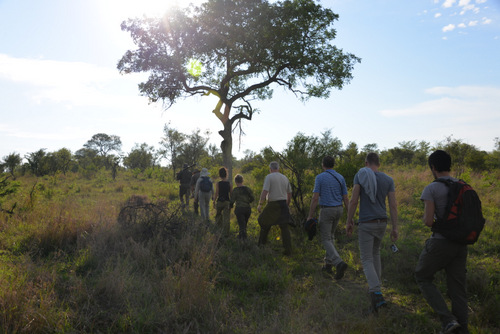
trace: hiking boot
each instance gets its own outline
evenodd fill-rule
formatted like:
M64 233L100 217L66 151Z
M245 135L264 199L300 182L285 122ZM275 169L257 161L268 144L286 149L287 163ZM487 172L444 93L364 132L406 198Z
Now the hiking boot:
M443 330L439 333L446 334L447 334L455 332L455 330L461 327L461 326L456 320L452 320L441 329Z
M325 264L322 268L322 271L326 273L326 274L333 275L333 271L332 269L333 265L329 264Z
M381 292L372 292L371 294L370 292L371 301L371 305L372 313L378 313L378 310L383 307L387 307L387 303L384 298Z
M348 265L344 262L343 261L337 265L336 268L336 273L334 278L337 280L343 278L345 272L348 267Z

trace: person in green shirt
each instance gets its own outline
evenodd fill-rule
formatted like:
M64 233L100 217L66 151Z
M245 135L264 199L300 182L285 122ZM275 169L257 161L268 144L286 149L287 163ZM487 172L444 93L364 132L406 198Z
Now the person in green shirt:
M251 214L251 204L254 200L253 191L248 187L243 185L243 176L239 174L235 176L235 180L236 188L234 188L231 197L231 205L235 204L235 208L234 212L236 216L239 228L238 240L239 239L243 240L247 239L247 225L249 218Z

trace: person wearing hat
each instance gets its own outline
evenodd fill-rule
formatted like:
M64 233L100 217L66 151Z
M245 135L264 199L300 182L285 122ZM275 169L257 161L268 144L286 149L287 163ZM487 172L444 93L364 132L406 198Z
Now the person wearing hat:
M201 217L206 221L209 221L209 207L210 203L214 198L213 183L209 176L210 175L206 167L201 169L200 176L196 182L195 191L195 200L197 200L199 204L200 212Z
M334 232L343 213L343 203L347 211L348 205L348 194L346 184L344 177L333 169L335 161L332 156L325 156L322 161L323 172L317 175L315 179L315 183L309 211L308 221L313 218L317 205L320 205L319 224L320 239L325 251L325 263L322 270L329 274L333 274L332 267L336 267L335 279L341 279L344 275L347 265L340 256L335 246L334 239Z
M188 163L184 163L183 168L177 175L177 181L178 179L180 183L179 192L179 196L182 207L190 206L189 205L190 190L191 174L192 174L189 169Z

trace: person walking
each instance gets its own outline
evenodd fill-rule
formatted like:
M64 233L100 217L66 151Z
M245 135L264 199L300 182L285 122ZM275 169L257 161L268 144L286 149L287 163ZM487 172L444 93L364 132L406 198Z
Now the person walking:
M378 154L374 153L369 153L366 158L365 163L365 167L359 170L355 176L351 199L349 203L346 227L347 236L352 236L354 225L354 214L360 201L358 232L358 238L360 251L360 255L364 273L368 284L371 303L371 311L376 314L380 308L387 305L385 300L381 291L381 278L382 272L380 252L382 240L385 234L388 219L386 208L386 198L388 199L389 205L390 216L392 227L391 234L391 239L394 243L398 239L397 207L394 182L392 178L384 173L379 171L380 163Z
M195 189L197 181L200 176L200 170L199 170L196 168L193 172L191 177L190 184L190 188L193 200L193 209L195 214L198 215L199 213L199 206L198 199L194 196L195 192Z
M223 235L229 235L230 231L230 199L232 191L232 187L231 183L227 179L228 172L224 166L219 169L219 174L220 180L216 184L216 188L213 205L216 210L216 214L215 219L216 224L220 229Z
M336 270L334 278L338 280L342 278L348 266L341 258L335 246L334 239L334 232L343 213L343 203L347 211L348 205L348 193L344 177L333 169L335 161L332 156L325 156L322 161L323 172L316 176L309 212L308 221L314 217L318 202L320 207L319 222L320 241L325 249L324 265L322 270L329 274L333 274L332 267L336 267Z
M192 173L190 172L189 167L187 163L183 163L183 169L179 172L177 174L176 178L179 182L180 183L179 190L179 196L181 204L183 208L189 206L190 190L190 185L191 177Z
M199 205L200 209L200 215L204 221L209 222L209 210L210 202L214 197L213 184L209 176L210 175L207 168L202 168L201 173L200 171L200 176L197 181L195 188L195 200L198 200Z
M466 287L466 277L467 245L451 241L438 232L433 232L430 238L426 241L425 246L420 255L415 271L415 277L418 285L429 305L438 315L442 324L442 333L468 333L468 311ZM424 203L424 214L423 221L426 226L433 227L436 218L444 218L448 201L448 187L442 182L431 182L422 192L421 199ZM458 181L450 176L451 164L451 156L443 150L437 150L428 157L428 164L434 178L447 180ZM447 286L447 293L451 301L451 313L439 290L433 282L436 272L445 270Z
M278 162L274 161L269 164L270 173L265 178L257 209L259 213L258 222L260 226L259 245L265 245L267 242L268 234L272 226L277 225L281 228L281 236L284 249L284 255L291 256L292 249L290 232L288 226L290 219L289 204L292 192L290 183L287 177L279 172L279 166ZM267 203L263 210L262 205L267 198Z
M235 206L234 212L238 223L239 230L238 239L243 240L247 240L247 226L249 218L251 214L251 204L254 200L253 191L248 187L242 184L244 181L243 176L238 174L234 179L236 186L233 190L231 196L231 204Z

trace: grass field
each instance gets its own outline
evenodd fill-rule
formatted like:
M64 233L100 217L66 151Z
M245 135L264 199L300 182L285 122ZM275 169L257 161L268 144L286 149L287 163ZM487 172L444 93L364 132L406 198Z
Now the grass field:
M271 230L270 241L266 247L257 247L258 228L255 207L249 225L249 240L242 242L236 239L237 223L232 215L231 237L222 238L213 226L204 224L189 211L180 210L177 185L167 172L160 178L122 172L114 181L106 171L90 180L75 174L41 178L19 177L20 188L18 192L3 199L2 207L6 208L18 203L13 214L0 213L0 333L438 333L440 326L437 317L426 304L413 278L413 271L429 230L422 224L423 206L419 199L422 188L432 180L428 169L391 169L384 170L395 179L398 204L400 229L399 253L391 253L388 232L383 247L383 291L391 306L375 317L366 313L369 303L366 283L360 263L356 234L351 238L346 237L342 220L336 234L337 247L349 267L344 278L338 281L321 273L324 252L317 238L310 242L301 227L292 228L294 252L290 257L282 256L282 247L278 228ZM468 282L471 333L500 333L500 260L500 192L498 185L499 171L485 175L460 175L474 186L480 195L487 224L478 243L469 247ZM444 276L439 275L436 282L445 290ZM256 195L260 193L254 182L250 181Z

